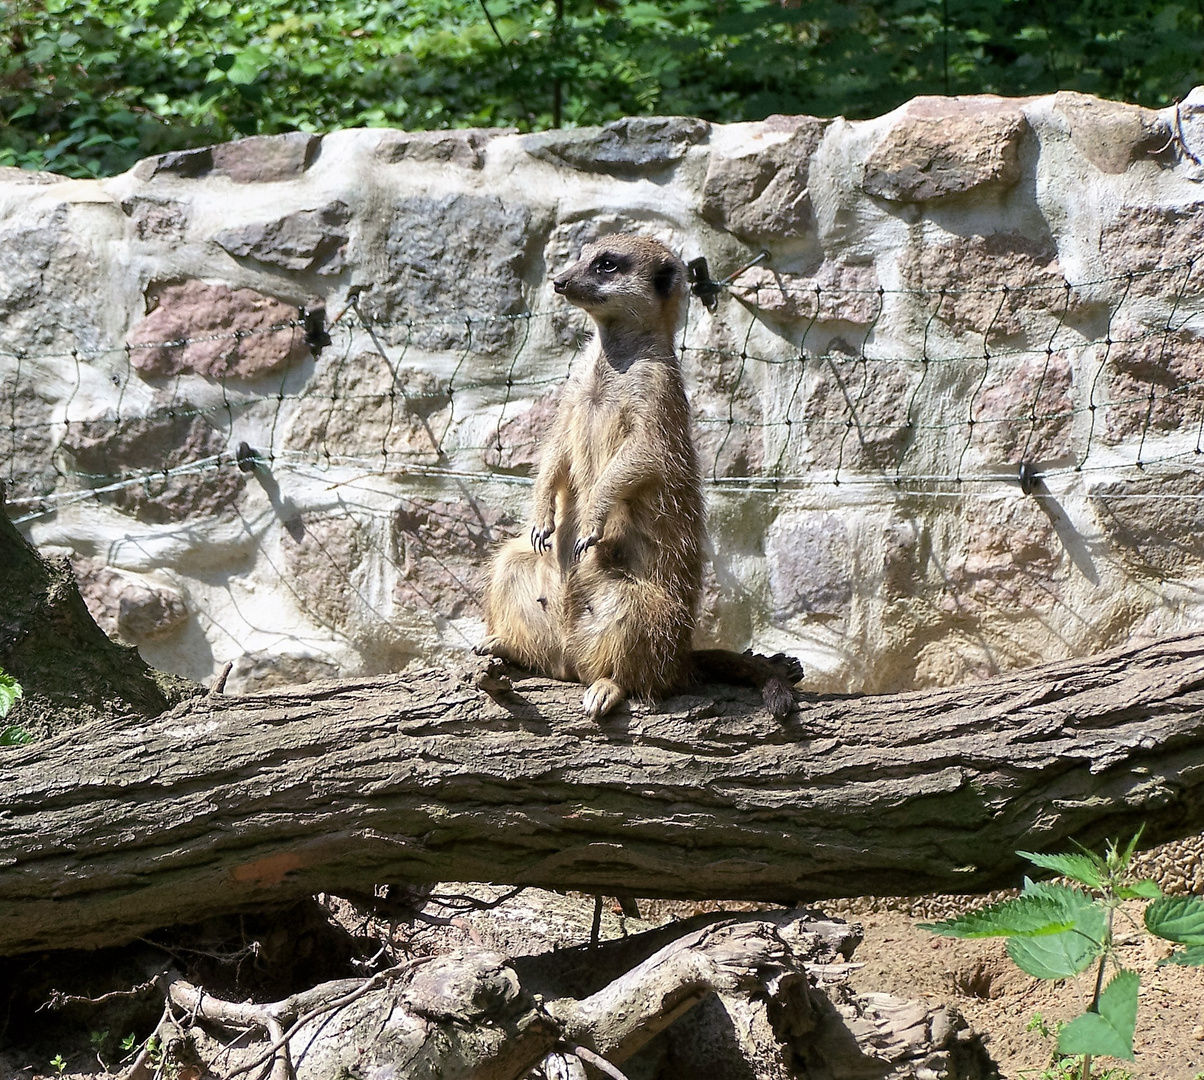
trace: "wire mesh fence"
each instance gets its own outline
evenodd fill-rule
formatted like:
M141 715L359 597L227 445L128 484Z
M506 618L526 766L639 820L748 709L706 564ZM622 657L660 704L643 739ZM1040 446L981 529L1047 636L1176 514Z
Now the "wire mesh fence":
M25 352L0 335L0 447L6 438L8 513L23 526L91 501L159 525L214 511L235 512L240 492L255 477L289 532L304 536L316 516L343 523L356 545L392 566L406 602L444 621L477 604L472 565L481 563L498 534L519 523L480 491L530 484L560 384L583 356L585 321L564 305L500 316L455 310L417 319L373 319L355 293L332 319L318 309L268 326L165 340L129 340L98 349ZM1147 480L1160 469L1197 471L1204 446L1204 268L1191 261L1085 280L939 289L794 280L763 269L717 284L701 268L680 345L706 483L714 491L794 492L859 491L882 498L964 499L1010 492L1049 498L1049 484L1098 474L1109 482L1093 498L1202 500L1204 489L1151 491ZM277 369L248 378L236 373L240 351L253 343L279 355ZM377 601L347 574L346 550L324 556L369 612ZM462 497L478 508L468 515L457 504Z

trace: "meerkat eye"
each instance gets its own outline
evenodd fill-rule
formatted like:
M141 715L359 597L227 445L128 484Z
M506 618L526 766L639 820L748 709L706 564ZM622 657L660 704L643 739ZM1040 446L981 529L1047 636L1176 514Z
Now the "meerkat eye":
M593 269L597 272L605 274L610 274L616 272L619 268L617 261L612 257L608 255L601 255L593 262Z

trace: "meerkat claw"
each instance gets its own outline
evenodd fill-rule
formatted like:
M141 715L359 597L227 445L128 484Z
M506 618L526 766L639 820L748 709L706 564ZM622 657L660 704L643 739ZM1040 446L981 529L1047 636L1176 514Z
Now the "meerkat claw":
M574 547L574 561L579 561L589 549L598 543L599 537L593 534L578 538Z
M541 526L537 524L531 527L531 544L533 549L537 554L541 554L551 550L552 546L549 539L555 530L554 526Z

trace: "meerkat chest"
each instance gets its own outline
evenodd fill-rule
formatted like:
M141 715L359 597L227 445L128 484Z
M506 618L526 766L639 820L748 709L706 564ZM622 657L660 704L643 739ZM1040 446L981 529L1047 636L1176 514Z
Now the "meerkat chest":
M631 435L635 419L635 408L630 389L621 378L590 378L584 382L575 396L570 433L570 471L577 490L587 490Z

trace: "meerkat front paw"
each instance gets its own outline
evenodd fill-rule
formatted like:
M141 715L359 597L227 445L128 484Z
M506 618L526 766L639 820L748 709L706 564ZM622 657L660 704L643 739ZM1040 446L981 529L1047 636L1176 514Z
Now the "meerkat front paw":
M574 561L579 561L590 548L596 546L599 542L601 538L600 532L592 532L578 538L574 546Z
M533 525L531 531L531 542L533 550L538 554L545 553L551 549L550 538L556 530L554 520L550 515L543 522Z
M595 681L586 691L583 698L583 710L591 720L596 720L605 715L624 699L625 695L621 687L611 679L603 678Z

